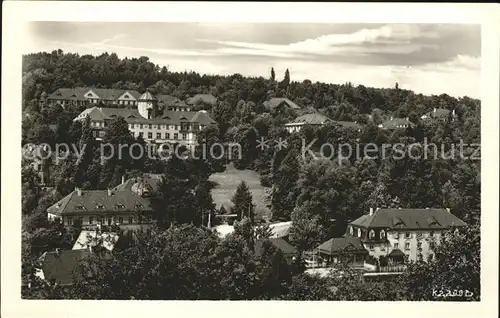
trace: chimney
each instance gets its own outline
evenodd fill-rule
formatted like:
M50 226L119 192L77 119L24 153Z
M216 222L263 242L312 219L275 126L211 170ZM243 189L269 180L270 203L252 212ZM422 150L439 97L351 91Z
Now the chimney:
M436 108L434 108L433 110L434 114L436 112Z
M82 196L82 193L80 188L76 187L75 186L75 190L77 194L77 196Z
M112 190L110 189L106 190L108 191L108 196L112 196L113 194Z
M370 207L370 211L369 214L371 217L374 213L374 211L372 207Z

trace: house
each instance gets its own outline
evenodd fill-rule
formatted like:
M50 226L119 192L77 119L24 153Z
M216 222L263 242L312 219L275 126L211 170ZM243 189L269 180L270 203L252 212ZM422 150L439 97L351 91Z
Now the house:
M388 130L405 129L409 127L413 128L415 125L414 123L410 122L408 117L404 118L393 118L391 115L390 120L385 121L377 127L384 129L384 130Z
M66 226L72 226L77 220L84 229L95 229L100 226L105 226L117 225L122 228L133 229L148 227L152 224L152 214L153 210L150 201L148 197L153 190L152 186L140 180L138 180L132 185L130 190L126 189L118 190L111 189L105 190L83 190L78 188L47 209L48 219L54 220L58 219Z
M167 109L171 111L191 111L192 105L190 105L183 101L173 96L169 95L162 95L160 94L155 96L158 101L158 104L159 108L165 110Z
M291 109L301 109L301 107L287 98L272 98L269 100L264 102L263 104L267 110L272 111L281 107Z
M41 266L37 269L36 276L44 280L54 282L60 285L65 286L71 285L73 282L73 274L76 267L81 260L87 257L92 253L88 250L81 249L79 250L62 250L56 249L56 251L48 252L43 253L39 259Z
M348 224L346 237L352 237L359 238L371 256L378 258L382 256L389 257L389 260L396 261L400 260L403 253L407 259L415 261L420 260L426 260L433 257L433 249L435 245L439 243L439 238L444 235L446 230L463 227L466 224L447 209L431 208L433 209L375 209L377 210L370 209L370 213L362 216Z
M176 111L172 111L167 108L161 110L157 98L147 91L137 99L137 109L121 108L107 108L95 107L85 110L76 117L73 121L82 121L89 117L94 136L98 139L104 138L106 128L112 119L119 117L123 117L126 121L132 134L136 137L142 136L143 139L148 142L171 143L178 143L186 145L194 145L196 142L196 134L208 125L215 123L208 112L202 110L195 112L185 110L179 111L183 107L179 101L175 107ZM163 100L163 106L170 105Z
M421 116L422 121L423 120L431 119L448 120L450 117L450 113L452 122L457 116L454 109L451 111L447 109L443 108L434 108L433 110Z
M217 98L210 94L196 94L196 95L187 99L186 102L189 105L193 106L201 104L203 104L211 106L215 106L217 102Z
M332 120L325 116L318 113L313 113L309 114L302 115L298 117L290 123L285 124L285 129L290 133L297 132L301 130L304 125L310 125L316 127L321 126L329 122L332 122Z
M269 224L269 227L272 233L271 236L273 238L284 238L289 236L291 225L292 227L292 223L293 222L290 221L286 222L281 222L277 223Z
M56 105L60 105L64 108L71 105L76 106L84 106L88 107L92 105L112 105L135 106L137 105L137 100L140 95L140 93L134 90L109 89L97 88L90 88L78 87L76 88L60 88L48 95L45 91L41 94L39 103L41 107Z
M262 255L264 251L266 242L274 246L282 252L285 258L289 261L293 261L298 256L298 252L296 248L282 238L270 238L265 240L259 240L261 239L256 240L254 245L255 255L258 256Z
M339 238L332 238L318 246L314 251L323 261L324 265L341 264L346 264L352 266L363 266L365 261L369 254L362 242L360 238L354 237L341 237Z

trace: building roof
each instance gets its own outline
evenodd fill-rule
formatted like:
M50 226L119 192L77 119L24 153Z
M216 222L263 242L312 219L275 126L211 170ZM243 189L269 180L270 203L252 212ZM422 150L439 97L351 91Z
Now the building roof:
M179 107L188 107L188 105L183 101L174 96L168 95L159 94L155 96L158 101L159 106L160 105L164 105L168 107L172 106Z
M196 94L195 96L191 97L186 100L186 103L191 105L195 105L201 102L202 103L203 103L214 106L217 102L217 98L214 96L210 94Z
M214 228L217 232L218 236L221 238L223 238L228 235L234 232L234 226L224 224L216 226Z
M355 122L345 121L332 121L333 123L341 126L345 128L351 128L357 130L362 129L362 126L359 124Z
M73 272L79 261L89 256L91 251L85 250L60 250L62 251L46 252L40 257L41 265L41 269L44 279L49 280L55 280L57 284L66 285L73 283Z
M318 125L322 125L328 123L326 122L331 122L331 119L321 114L317 113L312 113L308 114L305 114L298 117L291 122L285 125L303 124Z
M466 224L457 217L449 212L445 209L378 209L374 211L373 215L364 215L348 224L366 228L383 228L414 229L446 229L452 226L465 226Z
M99 243L105 248L110 251L112 251L115 245L119 238L119 236L115 233L110 232L100 233L96 231L82 230L79 235L73 246L72 250L85 250L90 248L88 247L95 247Z
M80 214L97 214L116 213L121 211L125 212L138 211L152 211L151 203L148 199L135 194L131 191L121 190L123 191L93 190L82 190L76 189L56 203L48 208L47 212L58 216L63 215L73 215L77 216Z
M122 190L127 190L132 191L133 187L139 182L141 182L147 184L152 188L150 189L156 190L157 188L158 183L161 179L162 175L160 174L141 174L143 175L131 178L130 178L126 180L122 183L113 189L117 191Z
M156 101L156 98L148 91L147 91L141 95L138 99L140 101Z
M407 119L405 118L392 118L392 119L384 121L381 125L382 128L387 129L392 129L403 128L403 126L407 126L414 127L415 125Z
M269 238L268 241L277 248L282 251L282 253L286 256L290 255L294 255L298 253L297 249L285 240L282 238ZM256 256L260 256L262 252L263 243L267 240L256 240L255 243L255 252Z
M355 237L341 237L339 238L332 238L318 246L317 249L321 252L331 255L343 252L351 251L352 252L364 252L369 253L364 247L362 242L359 238Z
M274 109L284 104L293 109L300 109L301 107L287 98L278 98L274 97L276 98L271 98L271 99L263 103L265 107L269 108L270 109Z
M389 256L396 257L404 257L405 255L401 250L397 249L393 249L389 254Z
M140 93L134 90L109 89L97 88L92 88L78 87L76 88L59 88L54 92L48 95L48 99L59 100L87 100L84 95L90 91L94 92L97 96L92 98L98 98L102 100L116 100L127 92L136 100L140 95Z

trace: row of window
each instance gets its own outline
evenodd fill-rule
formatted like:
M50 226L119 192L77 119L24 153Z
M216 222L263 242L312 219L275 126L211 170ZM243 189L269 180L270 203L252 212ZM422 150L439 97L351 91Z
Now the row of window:
M89 216L88 220L88 224L91 225L103 224L112 225L116 223L121 224L135 224L136 220L134 216L129 216L128 218L120 217L116 218L111 216L106 218L104 217L97 217ZM151 223L152 221L151 216L138 216L137 221L139 224L146 223ZM77 219L83 225L83 217L79 217L75 219L71 217L66 217L66 225L73 225ZM123 222L126 220L128 222Z
M406 250L410 250L411 248L411 242L405 242L404 249ZM417 242L417 249L420 253L422 250L422 242L418 241L420 242ZM430 249L434 249L435 245L435 243L433 242L429 242L429 247ZM395 242L393 246L394 249L399 249L399 243L397 242ZM372 250L374 250L374 245L370 243L369 248ZM382 251L386 249L382 245L381 249Z
M163 139L170 140L170 133L164 133L164 137ZM175 140L179 140L179 135L178 133L174 133L173 135L173 139ZM162 139L162 134L163 133L156 133L156 139ZM187 138L187 134L182 133L181 136L182 140L186 140ZM148 139L153 139L153 134L152 132L148 132ZM136 136L139 137L139 136L144 137L143 132L138 132Z
M370 230L368 234L369 239L375 239L376 235L376 234L374 230ZM379 234L379 238L382 240L386 238L386 232L382 229ZM404 238L411 238L412 236L412 232L405 232L404 234ZM422 238L424 233L420 231L416 233L416 237L418 238ZM362 232L360 228L358 228L357 231L357 236L360 237L362 236ZM394 232L394 238L399 238L400 234L398 231ZM430 231L429 233L429 237L434 237L436 233L434 231ZM350 227L350 233L353 237L354 231L353 227Z
M189 124L173 125L162 124L158 125L152 124L129 124L129 129L151 129L174 130L178 130L182 129L185 130L189 129ZM193 129L197 130L199 125L195 125L194 124ZM200 123L199 128L202 129L206 126L201 124Z

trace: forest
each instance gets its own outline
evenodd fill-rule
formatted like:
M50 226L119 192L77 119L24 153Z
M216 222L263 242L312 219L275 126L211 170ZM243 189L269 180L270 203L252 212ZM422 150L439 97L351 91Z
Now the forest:
M114 299L291 299L302 300L325 299L349 300L362 299L426 299L428 288L446 283L454 286L466 278L470 283L466 287L479 297L479 261L480 161L455 154L457 144L480 144L480 101L467 97L455 98L445 94L428 96L399 88L397 83L391 88L380 88L293 80L293 73L287 70L282 80L278 80L274 71L257 78L239 75L219 76L172 72L151 62L147 57L119 59L113 52L96 56L67 53L57 50L23 56L22 100L22 144L61 143L86 145L81 161L73 155L53 168L53 188L40 187L35 172L25 163L22 169L23 262L23 280L34 281L33 270L37 258L43 251L71 247L79 228L66 229L47 221L45 209L78 187L85 189L105 189L117 186L123 174L160 173L164 175L153 198L156 226L154 231L133 237L112 259L93 254L91 263L81 264L83 272L93 271L94 281L80 280L70 291L39 283L24 297ZM329 238L343 235L347 223L366 213L370 207L398 207L405 208L446 207L470 225L469 234L445 241L435 263L413 264L403 282L365 282L354 277L332 278L309 277L299 263L287 267L280 252L272 248L258 257L253 254L252 244L256 237L252 215L237 222L235 233L225 240L217 238L202 226L209 213L216 213L210 193L212 184L207 180L211 173L224 170L225 160L191 158L183 160L112 158L101 164L98 155L98 142L93 139L89 122L80 123L71 121L84 109L55 107L40 108L38 102L42 92L50 93L62 87L91 87L132 89L172 95L182 99L200 93L209 93L217 97L217 104L210 110L217 124L206 127L198 136L199 142L206 144L236 142L242 146L242 157L232 163L239 169L251 169L260 173L262 185L270 189L269 201L273 221L293 221L290 242L301 251L307 251ZM302 143L313 143L312 149L317 152L322 144L402 144L405 151L414 151L413 144L423 145L426 140L437 145L447 156L433 159L385 158L369 159L354 155L344 160L304 160L301 155ZM361 132L332 123L316 128L307 125L299 133L289 134L282 126L299 115L318 112L336 121L354 121L363 125ZM108 126L105 141L115 146L145 141L131 136L124 118L118 118ZM391 117L409 117L416 127L393 131L379 129L378 124ZM286 97L301 106L301 110L281 109L269 112L263 103L273 97ZM456 120L421 120L420 116L435 108L445 108L457 112ZM242 215L252 197L243 184L235 194L233 213ZM288 147L281 149L257 149L256 144L262 137L271 140L286 139ZM469 260L462 264L449 264L453 251ZM145 255L144 244L154 249ZM464 152L470 154L474 148L466 146ZM423 272L429 279L424 282L421 278ZM167 293L162 286L172 286ZM416 150L431 153L431 149Z

